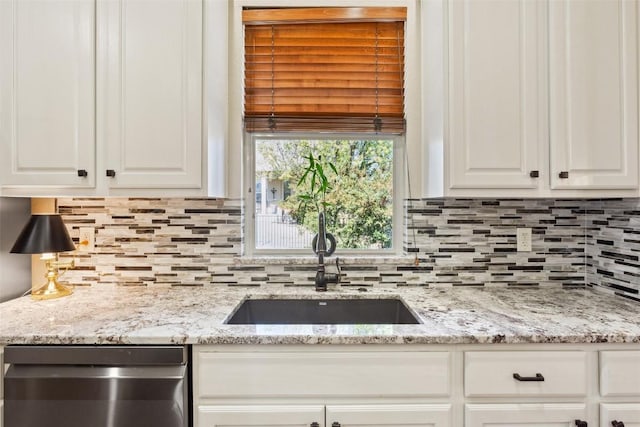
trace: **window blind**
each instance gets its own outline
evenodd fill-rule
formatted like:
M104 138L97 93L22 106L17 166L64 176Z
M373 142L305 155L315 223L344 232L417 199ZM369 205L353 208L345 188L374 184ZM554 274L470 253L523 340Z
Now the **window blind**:
M309 8L305 9L251 9L242 11L245 31L245 86L244 109L245 129L250 132L356 132L402 134L405 128L404 111L404 23L406 16L406 8Z

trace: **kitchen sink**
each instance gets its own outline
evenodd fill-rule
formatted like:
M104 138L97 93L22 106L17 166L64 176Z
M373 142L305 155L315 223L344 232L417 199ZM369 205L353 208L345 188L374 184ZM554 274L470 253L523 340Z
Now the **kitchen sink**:
M419 324L420 322L417 318L400 299L248 299L243 302L226 322L228 324L385 324Z

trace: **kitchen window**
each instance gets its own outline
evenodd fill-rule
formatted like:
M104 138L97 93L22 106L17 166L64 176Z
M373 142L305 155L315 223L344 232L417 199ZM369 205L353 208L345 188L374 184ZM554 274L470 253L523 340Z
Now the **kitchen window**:
M370 8L291 8L243 10L244 38L244 113L245 147L245 199L254 218L247 218L245 238L247 254L311 254L312 240L317 231L317 206L309 202L307 194L315 188L303 176L311 155L315 163L322 162L330 187L325 195L328 232L336 236L338 253L360 253L379 254L399 252L401 243L401 214L405 127L404 110L404 23L407 9L400 7L374 7Z
M247 236L255 253L272 253L311 254L312 240L317 230L317 212L312 204L306 203L298 196L308 190L308 184L298 184L307 164L306 154L313 153L335 166L337 175L330 167L326 174L332 186L327 196L328 205L326 209L328 231L336 237L338 253L396 253L402 239L397 230L401 230L401 211L402 199L397 188L402 169L402 152L403 138L397 136L367 135L357 136L333 135L282 136L254 134L249 137L249 146L252 150L250 182L254 185L249 188L246 200L254 201L254 207L247 206L248 212L254 212L253 221L247 221ZM265 189L259 198L257 188ZM255 189L255 197L251 197L251 189Z

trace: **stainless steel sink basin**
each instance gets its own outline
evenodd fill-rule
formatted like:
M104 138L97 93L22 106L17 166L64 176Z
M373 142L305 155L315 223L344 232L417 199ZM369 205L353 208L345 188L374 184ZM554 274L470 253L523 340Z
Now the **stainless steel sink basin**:
M226 322L228 324L419 324L419 321L400 299L250 299L244 301Z

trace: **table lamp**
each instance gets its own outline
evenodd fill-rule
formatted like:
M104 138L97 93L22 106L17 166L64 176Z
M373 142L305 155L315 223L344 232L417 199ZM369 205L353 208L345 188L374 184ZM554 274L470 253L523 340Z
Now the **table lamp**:
M61 217L57 214L47 214L45 215L32 215L29 221L22 230L10 252L24 254L42 254L41 259L45 261L47 271L46 275L47 283L32 292L32 298L40 300L57 298L69 295L73 292L72 288L57 283L59 268L73 268L74 263L62 263L57 260L57 253L76 250Z

